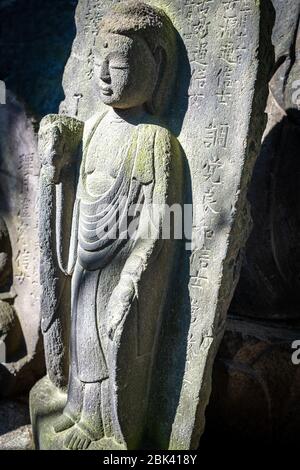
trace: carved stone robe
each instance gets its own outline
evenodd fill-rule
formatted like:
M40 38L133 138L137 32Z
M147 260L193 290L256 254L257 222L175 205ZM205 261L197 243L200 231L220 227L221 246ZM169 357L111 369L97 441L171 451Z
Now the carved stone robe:
M109 377L109 391L103 391L103 400L109 400L112 411L112 427L122 442L124 436L131 435L133 441L137 439L136 432L132 432L132 425L137 430L145 418L152 368L157 343L161 317L164 307L174 259L175 245L172 235L169 239L162 240L162 229L165 218L165 204L181 203L182 191L182 167L181 154L178 142L166 128L153 124L142 123L136 126L124 151L124 158L117 177L109 190L96 198L87 192L84 165L90 143L103 116L96 115L85 124L82 159L76 200L74 209L68 268L72 278L71 368L74 374L83 382L102 381ZM109 310L108 305L123 276L130 276L135 286L135 293L129 309L116 331L113 341L109 340L107 332ZM134 225L136 235L130 239L125 228ZM127 409L126 422L122 419L122 410Z

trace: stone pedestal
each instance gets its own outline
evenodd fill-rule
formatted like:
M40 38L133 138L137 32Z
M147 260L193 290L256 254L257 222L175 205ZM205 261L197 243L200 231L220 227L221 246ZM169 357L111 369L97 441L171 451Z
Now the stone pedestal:
M67 394L57 389L46 376L36 384L31 391L30 397L31 403L31 407L30 411L32 424L34 432L35 449L46 450L66 450L63 446L63 438L68 431L58 434L53 430L53 425L57 417L61 415L67 399ZM108 438L93 442L89 445L89 450L126 450L126 447L119 444L113 439Z

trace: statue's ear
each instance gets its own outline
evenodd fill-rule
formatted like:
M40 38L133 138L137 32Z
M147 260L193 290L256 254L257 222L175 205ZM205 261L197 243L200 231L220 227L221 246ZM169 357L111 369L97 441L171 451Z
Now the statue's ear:
M157 46L154 52L154 57L157 67L157 69L159 72L164 61L164 57L165 53L164 49L160 46Z
M152 97L151 103L148 103L148 107L149 111L153 114L156 114L157 110L156 108L156 104L159 99L160 95L161 94L160 89L163 79L165 71L166 61L166 54L164 49L160 46L158 46L155 50L153 54L156 65L157 73L156 82L154 90Z

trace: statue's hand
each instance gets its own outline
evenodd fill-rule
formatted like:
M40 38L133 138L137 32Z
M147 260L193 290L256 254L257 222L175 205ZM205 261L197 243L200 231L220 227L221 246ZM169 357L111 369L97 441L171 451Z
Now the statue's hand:
M39 134L39 151L41 159L42 169L45 176L52 182L56 184L60 182L60 175L63 168L72 164L72 159L82 139L84 123L76 119L67 116L57 115L48 115L43 118L40 125Z
M126 316L129 311L135 296L135 287L132 279L128 276L123 277L115 288L111 296L108 307L108 318L107 333L109 338L113 340L116 331L118 327Z
M39 131L39 150L43 172L53 183L58 183L62 166L61 161L63 154L64 141L64 137L61 129L58 124L54 122L49 125L49 123L42 120Z

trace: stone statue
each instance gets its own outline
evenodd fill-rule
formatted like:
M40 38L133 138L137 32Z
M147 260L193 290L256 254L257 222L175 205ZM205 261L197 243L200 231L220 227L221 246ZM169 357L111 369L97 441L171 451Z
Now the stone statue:
M181 150L178 142L161 120L171 94L176 71L176 34L171 22L163 11L142 3L131 2L119 3L102 19L94 50L94 77L99 89L99 98L110 110L95 115L85 123L63 115L47 115L41 123L39 142L42 161L40 198L41 202L40 223L42 302L42 320L49 380L44 378L31 392L31 410L36 443L38 448L63 448L76 449L99 448L139 448L144 433L152 371L160 325L167 299L168 287L177 245L173 235L165 239L162 235L166 220L166 205L181 204L183 172ZM48 401L43 418L39 420L42 390ZM66 403L58 398L58 390L63 388L68 381ZM65 352L69 337L69 355Z

